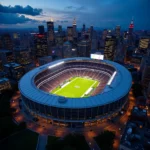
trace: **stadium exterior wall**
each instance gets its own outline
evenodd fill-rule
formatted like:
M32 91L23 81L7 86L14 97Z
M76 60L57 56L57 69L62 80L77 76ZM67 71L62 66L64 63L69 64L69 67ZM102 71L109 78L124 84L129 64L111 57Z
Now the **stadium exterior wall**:
M112 94L110 98L110 92L106 92L98 95L96 100L96 105L93 105L95 100L94 96L89 98L83 98L83 101L88 99L87 107L81 105L80 107L68 107L70 106L65 107L65 104L59 104L58 101L56 106L45 103L42 103L42 98L38 101L33 98L30 98L33 96L25 94L24 88L26 83L25 83L24 79L19 83L19 87L23 104L30 113L37 116L42 116L42 117L52 121L53 122L74 123L81 123L100 120L106 118L108 118L113 114L119 111L128 104L128 94L130 90L132 83L132 79L130 73L124 68L118 64L118 66L116 63L108 61L108 65L110 62L112 66L114 64L120 69L118 72L116 79L110 89L113 88L114 90L117 86L121 86L117 88L122 88L124 87L125 86L125 91L123 91L124 89L121 89L121 91L119 94L112 90L113 96ZM44 93L42 95L46 94L45 95L45 97L49 96L49 101L51 97L51 95L42 91L42 92L38 89L35 89L35 87L31 87L38 93L39 92ZM30 75L31 77L29 82L32 82L33 75ZM100 102L105 96L108 100L105 101L105 98L102 102ZM92 59L88 58L83 58L83 60L85 59L90 61ZM39 72L45 69L47 66L46 64L46 67L42 67L42 68ZM67 99L73 102L77 99L71 99ZM58 97L60 96L53 96L54 98L53 99ZM65 59L62 61L66 61L69 59ZM38 74L38 72L35 72L35 74ZM125 82L121 84L120 83L120 82ZM114 97L112 96L116 97L118 98L112 98ZM82 98L79 99L82 101ZM122 79L123 81L121 81L121 77ZM109 98L111 99L109 102ZM81 57L80 60L82 59ZM34 83L30 84L31 85Z

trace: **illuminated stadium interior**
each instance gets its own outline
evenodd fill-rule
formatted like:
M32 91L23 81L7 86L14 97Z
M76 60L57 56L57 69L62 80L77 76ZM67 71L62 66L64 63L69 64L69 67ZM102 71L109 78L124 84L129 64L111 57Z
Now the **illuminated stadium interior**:
M57 95L65 97L76 98L80 98L84 97L93 96L100 93L109 82L111 82L112 78L110 77L113 77L115 72L115 68L114 67L107 64L97 62L79 61L72 61L65 63L61 62L51 66L47 69L40 73L35 77L35 83L37 87L38 88L46 92Z

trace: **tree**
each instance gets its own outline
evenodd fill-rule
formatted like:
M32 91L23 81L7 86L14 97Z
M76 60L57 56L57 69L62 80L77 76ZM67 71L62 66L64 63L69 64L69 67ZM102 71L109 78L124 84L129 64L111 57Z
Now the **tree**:
M114 141L115 135L115 133L107 130L105 130L105 131L100 133L96 138L95 136L95 139L101 150L112 150L113 148Z

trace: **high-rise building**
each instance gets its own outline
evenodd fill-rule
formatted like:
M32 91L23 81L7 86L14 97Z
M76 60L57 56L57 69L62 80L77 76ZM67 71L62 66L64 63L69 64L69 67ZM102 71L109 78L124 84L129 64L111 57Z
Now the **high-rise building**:
M48 43L53 43L54 41L54 23L52 19L51 21L47 22L47 35Z
M73 37L74 33L73 31L73 27L67 27L67 37L68 41L73 41Z
M129 34L132 34L133 33L134 25L133 19L132 19L130 24L129 27Z
M45 32L44 27L45 26L42 25L38 26L39 32L39 34L44 34Z
M58 33L62 33L62 26L60 24L58 27Z
M22 65L26 65L31 63L31 59L29 49L22 47L16 47L14 48L15 62L16 62Z
M82 41L78 43L78 45L77 52L79 57L90 57L91 45L90 41L86 40L82 40Z
M77 56L77 52L76 48L73 48L72 43L68 41L66 41L63 45L63 57L66 58L76 57Z
M76 19L74 17L73 24L73 37L76 37L77 36L76 27Z
M8 63L10 64L5 64L4 67L4 71L7 73L8 77L18 81L24 74L24 70L22 66L20 64L14 63Z
M145 53L146 53L150 42L150 38L148 37L141 37L139 41L139 48L138 46L139 51L141 51Z
M90 31L89 29L90 35L90 39L92 39L93 35L93 26L90 26Z
M14 56L12 51L8 50L0 50L0 59L2 62L4 64L12 62L14 62Z
M114 36L107 36L105 40L105 44L104 55L104 59L105 59L113 61L114 59L115 54L116 50L116 37Z
M50 20L52 21L47 22L47 35L48 49L48 54L50 54L51 56L52 52L52 47L54 44L55 37L54 34L54 23L52 19Z
M106 29L104 29L102 35L102 39L105 40L107 35L108 35L108 30Z
M82 31L83 32L87 31L86 30L85 24L83 24Z
M11 89L11 85L9 81L9 79L5 78L1 78L0 81L0 93L4 91L5 90Z
M40 66L48 63L52 62L52 56L47 56L39 58L39 62Z
M2 47L3 49L12 50L13 48L12 40L10 34L3 34L1 37L1 41Z
M55 37L55 42L56 46L62 46L64 42L65 34L64 36L63 32L59 33L57 33Z
M36 57L40 57L47 56L48 55L48 51L47 38L45 34L35 34L34 38L34 42L35 48Z
M0 62L0 72L3 71L3 64L1 59Z
M115 33L117 38L119 38L121 33L119 32L121 32L121 28L120 25L117 25L115 29Z
M144 68L142 74L142 84L145 89L147 89L150 82L150 57L147 57L146 61L145 62Z

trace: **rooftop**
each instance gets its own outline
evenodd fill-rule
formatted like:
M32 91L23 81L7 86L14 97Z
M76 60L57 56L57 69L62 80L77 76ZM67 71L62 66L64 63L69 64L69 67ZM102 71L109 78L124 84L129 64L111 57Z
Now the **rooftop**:
M12 62L14 63L10 63L3 65L6 67L13 67L13 68L21 66L20 64L16 63Z
M0 83L2 83L10 80L7 78L1 78L0 81Z

